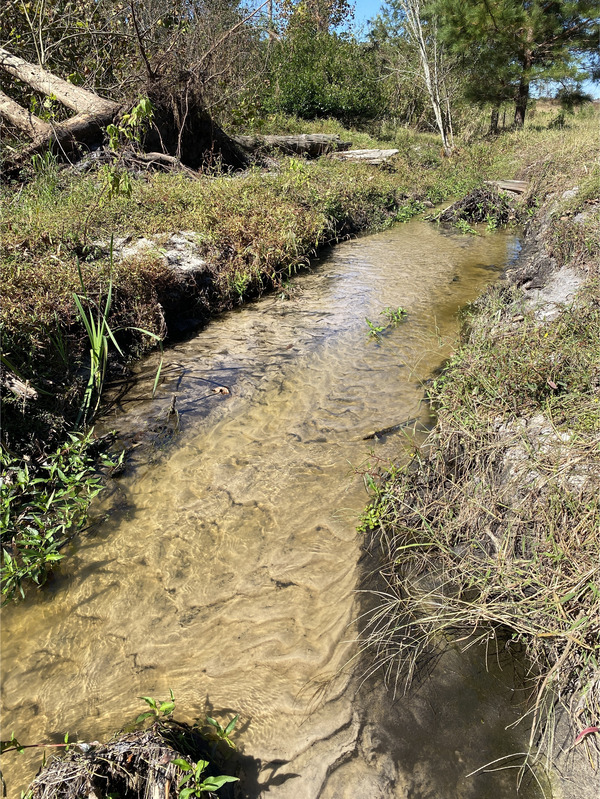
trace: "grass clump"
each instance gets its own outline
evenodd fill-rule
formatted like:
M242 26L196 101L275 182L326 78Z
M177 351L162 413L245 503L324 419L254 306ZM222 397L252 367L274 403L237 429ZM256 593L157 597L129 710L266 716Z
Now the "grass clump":
M379 492L365 522L385 554L387 590L381 592L381 604L371 617L366 635L391 679L409 682L422 655L438 647L447 638L504 647L523 653L530 668L533 698L529 712L531 746L549 745L554 708L562 703L577 729L597 724L600 713L600 369L597 346L600 339L600 286L592 282L552 319L543 319L523 304L522 293L515 289L493 289L470 315L468 338L430 391L438 414L437 429L411 465L396 472Z

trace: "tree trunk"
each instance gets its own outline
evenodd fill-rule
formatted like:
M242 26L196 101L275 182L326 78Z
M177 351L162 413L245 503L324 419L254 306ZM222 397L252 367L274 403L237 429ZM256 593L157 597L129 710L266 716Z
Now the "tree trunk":
M51 134L51 126L46 122L26 110L10 97L0 90L0 117L4 118L17 128L26 134L29 138L36 139Z
M522 76L519 86L515 103L515 113L514 122L516 127L522 128L524 125L529 95L529 80L524 76Z
M352 145L348 142L342 142L338 134L302 134L296 135L241 136L233 136L233 140L250 153L273 150L279 150L287 154L302 155L313 158L332 152L346 150Z
M30 114L7 95L0 95L0 114L33 140L32 145L24 151L11 163L4 165L6 175L19 170L35 152L49 148L60 149L67 154L73 153L78 143L92 144L103 142L105 127L117 118L121 110L120 104L73 85L37 66L29 63L0 47L0 68L42 93L56 97L61 103L77 112L75 116L62 123L46 123ZM200 92L193 84L167 80L152 74L148 88L148 95L153 107L153 127L145 136L145 144L149 150L159 150L195 170L206 163L236 168L245 168L249 162L248 154L215 123L204 106Z
M379 165L383 164L398 153L398 149L366 149L362 150L351 150L333 153L329 156L335 160L348 161L357 161L372 165Z
M499 109L497 106L493 106L491 113L490 124L490 129L489 131L490 135L495 135L498 133L499 113Z
M79 113L106 115L115 114L119 109L119 104L101 97L89 91L74 85L58 77L38 66L29 63L0 47L0 68L22 81L34 89L46 95L52 95L65 106Z
M524 125L529 95L530 83L530 73L533 62L533 53L531 49L531 44L533 40L533 32L531 28L527 32L527 43L526 48L522 54L521 61L522 68L520 81L515 102L515 114L514 123L516 127L522 128Z

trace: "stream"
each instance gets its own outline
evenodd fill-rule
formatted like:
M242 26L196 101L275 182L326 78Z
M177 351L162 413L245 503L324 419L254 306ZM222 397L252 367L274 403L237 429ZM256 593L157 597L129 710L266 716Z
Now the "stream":
M116 429L124 442L135 445L126 471L92 510L98 520L74 542L51 584L3 612L3 739L13 730L21 742L76 740L104 740L143 710L142 695L164 698L174 691L179 719L190 721L209 711L222 720L241 715L233 737L244 754L248 796L281 799L393 799L507 799L516 795L516 769L466 775L488 762L522 750L527 728L511 726L525 710L512 667L474 648L450 647L407 696L391 692L378 674L364 681L365 660L357 655L357 621L369 598L358 592L360 571L368 560L357 525L367 501L363 471L406 459L431 421L422 385L450 354L457 335L457 310L477 297L518 253L518 239L508 232L472 237L446 233L417 220L337 246L310 271L294 278L284 296L274 294L216 318L196 336L166 351L158 397L150 399L158 355L140 362L132 389L119 398L98 429ZM9 797L17 797L38 768L42 753L6 754L3 769ZM366 322L384 326L383 308L406 308L406 319L373 338ZM408 425L368 440L364 437L408 421ZM522 797L539 797L534 786L523 787ZM178 421L167 417L175 396Z

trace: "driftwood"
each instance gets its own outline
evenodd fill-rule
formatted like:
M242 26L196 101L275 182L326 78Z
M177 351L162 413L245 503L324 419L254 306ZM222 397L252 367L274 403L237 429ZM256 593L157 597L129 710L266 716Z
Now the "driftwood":
M500 180L496 181L487 181L486 184L494 187L498 190L512 192L517 194L521 194L525 192L528 186L527 181L509 180Z
M338 134L301 134L296 135L240 136L232 137L235 142L246 151L252 153L263 153L277 150L287 154L300 155L313 158L336 151L346 150L351 146L351 142L342 142Z
M360 150L349 150L345 152L340 152L332 153L330 157L337 160L350 161L357 161L375 165L380 165L386 162L398 153L398 149L364 149Z

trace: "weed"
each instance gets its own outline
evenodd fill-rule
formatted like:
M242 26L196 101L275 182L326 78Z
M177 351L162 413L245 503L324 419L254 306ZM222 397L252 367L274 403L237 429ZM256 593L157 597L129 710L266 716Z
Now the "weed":
M67 442L45 458L37 469L1 450L2 481L0 489L0 517L2 521L1 543L2 547L2 595L5 601L25 594L25 584L30 581L38 585L42 584L63 556L60 551L66 542L85 522L88 503L102 489L102 482L96 470L94 460L88 452L93 435L91 430L84 436L69 434ZM112 459L104 458L106 465L114 468L118 464Z
M390 328L396 327L400 322L404 321L407 315L407 311L401 307L393 308L387 307L379 313L387 320L387 323L382 325L377 325L365 316L365 320L369 329L369 337L379 340L381 339L384 332Z
M76 423L76 427L86 423L97 412L105 379L109 352L109 346L111 342L119 354L123 357L123 353L115 337L122 328L118 328L113 332L108 322L112 301L113 284L111 276L103 308L100 303L90 298L85 287L80 266L78 263L78 272L83 296L74 293L74 299L79 315L87 334L90 347L89 377ZM160 343L162 338L153 332L136 328L128 328L143 334ZM159 380L162 364L162 357L154 380L153 397ZM110 251L110 261L111 275L113 264L113 240L111 236Z
M458 219L454 224L457 230L464 234L473 235L478 235L477 231L464 219Z
M223 741L229 748L235 748L235 744L231 740L230 736L234 729L239 718L237 714L224 728L216 719L207 715L206 720L209 725L210 725L209 736L214 736L217 741Z
M395 326L406 319L407 313L406 309L405 309L400 306L396 308L386 307L381 313L388 321L391 326Z
M179 767L182 771L187 772L178 784L179 794L179 799L189 799L189 797L201 797L212 791L216 791L225 784L239 781L239 778L227 775L211 776L203 776L210 763L205 760L200 760L193 764L188 763L185 759L179 758L172 761L173 764Z
M143 700L151 709L139 715L136 719L136 724L137 724L149 718L159 719L160 718L169 718L175 710L175 698L172 690L170 688L170 699L161 702L151 697L138 697Z
M369 329L369 337L379 340L381 339L381 334L387 329L387 325L377 325L372 322L368 317L365 317L365 320Z

